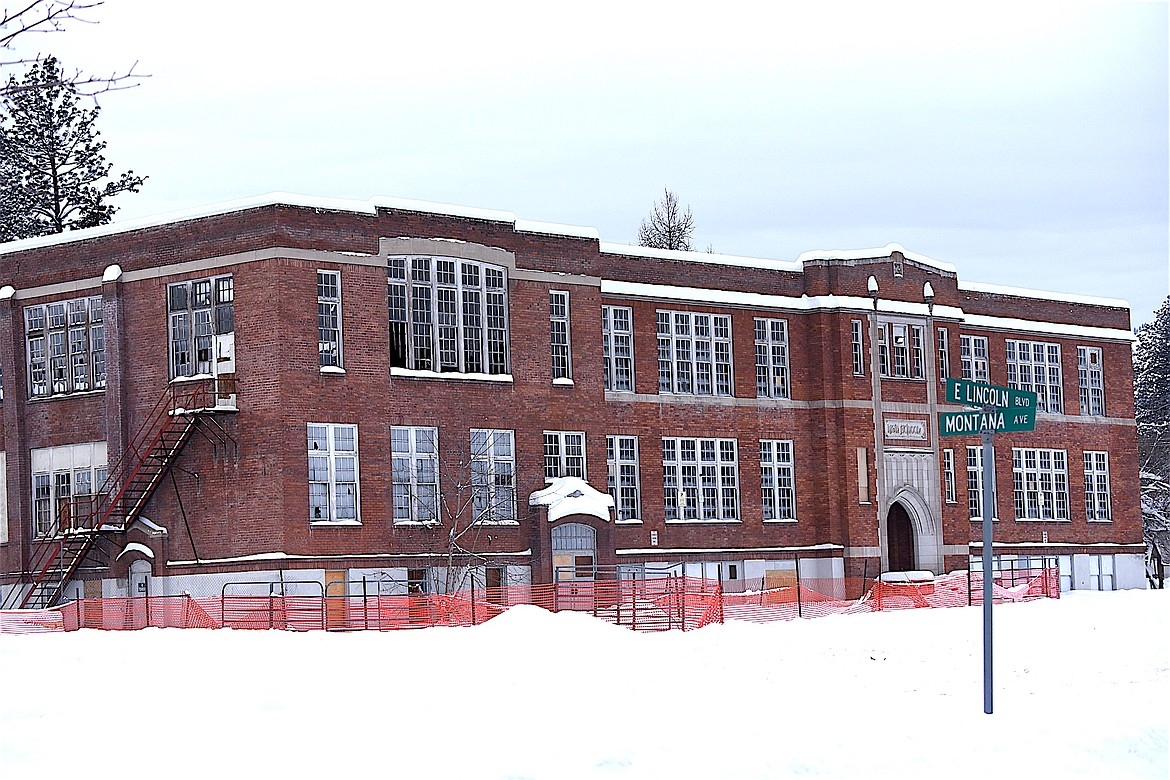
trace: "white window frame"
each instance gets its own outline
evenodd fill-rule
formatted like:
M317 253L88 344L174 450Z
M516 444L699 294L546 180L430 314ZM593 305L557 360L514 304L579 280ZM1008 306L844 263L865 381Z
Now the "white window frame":
M391 426L391 468L393 500L393 524L398 525L432 525L441 522L441 496L439 480L439 437L437 428L430 426L405 426Z
M913 323L891 321L877 324L879 374L881 378L894 379L924 380L925 376L924 327Z
M1037 412L1063 413L1063 388L1061 358L1061 347L1060 343L1006 339L1005 344L1008 384L1009 388L1035 392L1037 396Z
M616 523L641 523L640 500L640 476L638 442L638 436L607 435L606 439L607 449L607 481L609 492L614 500Z
M308 449L309 521L311 525L360 524L360 475L358 429L357 424L322 423L309 422L307 426ZM324 488L324 505L314 503L314 485ZM343 467L352 459L352 482L342 477L349 475L349 470ZM346 506L351 502L341 500L352 496L352 512ZM315 437L314 433L324 433L324 438ZM351 440L353 449L347 449Z
M549 290L550 319L550 344L552 375L554 383L558 380L572 381L571 337L570 324L570 301L569 292L564 290Z
M9 539L7 492L6 451L0 451L0 544L6 544Z
M516 497L514 431L503 429L480 429L472 428L470 434L473 512L474 522L482 524L518 525Z
M1080 414L1086 416L1105 416L1105 399L1103 373L1103 360L1101 348L1097 347L1078 346L1078 377L1080 404Z
M740 522L738 448L737 439L663 437L664 508L666 523Z
M949 377L949 334L946 328L937 328L937 360L938 364L937 369L940 384L945 384L945 380Z
M943 458L944 488L944 496L946 504L953 504L957 503L957 495L954 453L954 449L946 449L942 450Z
M656 313L658 357L659 392L664 394L730 396L734 394L731 323L730 315L659 309Z
M342 302L341 271L317 269L318 309L318 333L319 367L324 370L332 369L343 369Z
M1065 450L1038 448L1013 448L1013 502L1016 519L1021 521L1034 520L1057 522L1070 520L1070 513L1067 462L1067 454Z
M762 498L762 514L764 523L793 523L797 521L797 507L795 491L795 477L794 444L792 440L762 440L760 442L760 455Z
M587 479L585 433L581 431L551 431L547 430L543 432L545 481L549 482L556 478L570 476Z
M860 320L851 320L851 344L852 350L853 372L854 376L865 376L865 361L863 339L863 322Z
M66 521L80 511L78 507L96 497L107 479L108 471L105 441L33 449L30 453L30 462L32 494L32 514L29 529L34 539L50 538L57 535ZM78 486L84 484L88 487L87 491L78 490Z
M967 455L968 510L971 522L978 522L984 519L982 485L983 478L982 459L982 446L967 446ZM992 520L998 520L998 494L994 459L992 465L992 498L993 502L992 513Z
M28 395L29 399L42 398L104 390L106 384L105 339L101 296L91 296L24 307L24 314Z
M510 375L510 341L508 317L508 272L506 267L454 257L419 255L387 257L388 309L392 371L404 369L434 373L453 373L473 375Z
M234 334L234 281L231 274L189 280L168 284L166 298L169 366L171 379L201 375L218 375L217 349L217 337ZM183 289L181 307L178 289Z
M632 307L602 306L602 328L604 369L604 390L616 392L634 392L634 367L632 326L633 322Z
M757 397L790 399L789 342L788 320L776 318L754 318L756 384Z
M1109 455L1107 451L1083 451L1086 518L1088 522L1112 522L1110 488Z
M960 333L961 379L989 384L989 377L988 338L984 336L977 336Z

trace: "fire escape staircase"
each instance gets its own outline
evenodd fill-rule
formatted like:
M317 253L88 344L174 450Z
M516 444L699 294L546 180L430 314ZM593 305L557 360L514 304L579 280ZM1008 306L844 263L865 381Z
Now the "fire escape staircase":
M110 536L126 531L139 515L196 430L218 445L235 442L216 418L221 414L236 412L234 380L207 377L171 382L142 423L125 451L109 471L107 479L95 495L74 497L53 528L32 541L30 562L23 582L11 591L2 608L46 608L54 605L82 562L93 550L95 557L108 556Z

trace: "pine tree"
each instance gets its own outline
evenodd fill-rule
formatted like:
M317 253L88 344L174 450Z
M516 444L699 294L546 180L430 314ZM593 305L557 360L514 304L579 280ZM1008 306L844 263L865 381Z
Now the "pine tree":
M695 228L695 222L689 206L683 213L679 205L677 196L672 192L664 188L664 196L661 202L655 202L650 218L642 222L639 230L638 241L641 246L665 249L691 251L691 238Z
M76 88L62 77L57 59L50 57L30 68L21 81L11 76L4 100L0 142L0 239L9 240L50 234L109 223L117 209L108 200L121 192L138 192L145 179L130 171L110 179L111 163L106 162L103 154L106 144L94 126L100 112L96 105L91 111L79 107Z
M1163 560L1170 560L1170 298L1166 299L1152 321L1137 328L1137 343L1134 354L1134 370L1135 411L1138 435L1144 535L1148 543L1160 549Z

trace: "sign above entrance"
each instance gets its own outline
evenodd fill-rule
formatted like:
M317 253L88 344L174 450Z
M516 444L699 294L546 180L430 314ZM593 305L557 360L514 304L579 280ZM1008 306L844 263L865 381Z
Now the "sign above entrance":
M890 439L916 441L927 441L927 425L925 419L886 418L884 422L885 438Z
M991 406L1001 409L1017 411L1030 410L1034 413L1037 405L1037 396L1034 392L1002 387L959 379L947 378L945 392L947 401L971 407L981 408Z
M963 436L978 435L985 431L995 433L1032 431L1035 427L1035 412L1034 408L1026 410L1016 411L1006 409L997 409L990 412L976 411L952 412L939 412L939 432L941 436Z

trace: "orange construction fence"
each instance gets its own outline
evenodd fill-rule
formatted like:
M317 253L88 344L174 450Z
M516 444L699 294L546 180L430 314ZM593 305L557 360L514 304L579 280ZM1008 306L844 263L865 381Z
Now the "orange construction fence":
M82 599L48 609L0 611L0 633L19 634L70 631L79 629L128 630L147 628L214 628L354 631L479 625L517 604L532 604L551 611L585 612L609 623L643 631L689 630L728 620L760 622L900 609L953 607L982 604L982 578L979 572L956 572L922 583L873 582L861 598L851 600L844 597L851 584L842 579L805 581L787 586L727 594L719 581L679 576L470 589L448 594L297 596L224 594L218 597L195 598L188 595ZM996 603L1059 597L1059 580L1056 568L1017 573L1010 582L992 583Z

